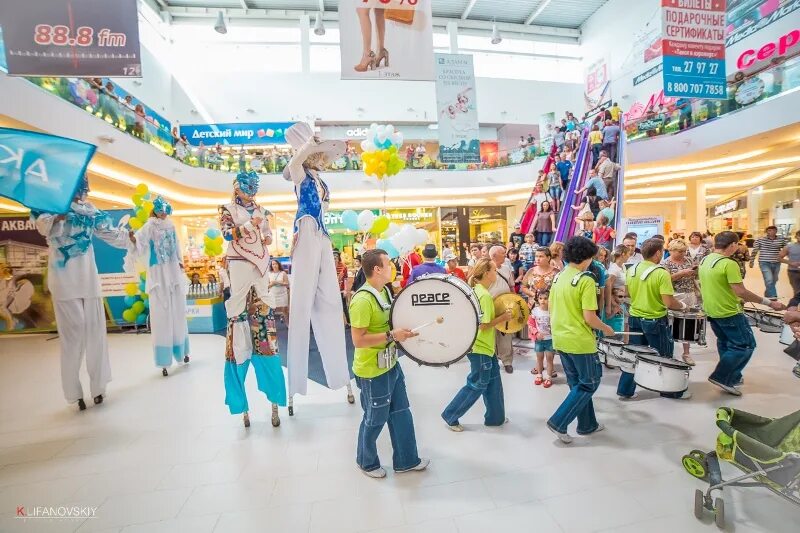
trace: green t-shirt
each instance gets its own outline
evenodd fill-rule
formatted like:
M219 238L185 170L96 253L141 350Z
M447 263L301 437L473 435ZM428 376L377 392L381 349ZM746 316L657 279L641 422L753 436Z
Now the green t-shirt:
M663 302L662 295L673 295L674 291L670 274L665 268L661 267L651 272L646 280L641 280L641 276L650 268L656 266L653 262L643 261L628 269L626 276L627 287L631 298L631 305L630 314L636 317L648 319L656 319L666 316L667 308Z
M479 329L475 342L472 348L472 353L480 354L490 356L494 356L495 350L495 328L489 328L482 331ZM480 284L476 284L473 290L478 298L482 314L482 318L481 323L485 324L491 322L495 317L495 312L493 299L487 289Z
M581 276L576 286L572 286L572 280L581 272L570 265L561 272L551 288L549 301L551 320L551 329L554 348L558 351L573 354L595 354L597 350L596 336L593 330L586 322L583 315L584 310L596 311L598 309L596 284L593 278L588 275Z
M350 322L352 328L366 329L369 334L389 332L389 325L390 309L385 310L376 300L375 296L366 290L358 290L352 298L349 309L350 313ZM378 367L377 354L386 347L386 343L382 343L376 346L367 348L355 348L354 359L352 369L355 375L362 378L374 378L388 372L390 368L383 369ZM388 305L389 300L384 288L379 294L382 303Z
M698 274L704 310L707 315L712 318L725 318L733 316L742 312L741 301L732 290L731 284L743 283L742 277L737 263L733 260L715 252L705 257L699 268ZM719 259L716 266L711 266Z

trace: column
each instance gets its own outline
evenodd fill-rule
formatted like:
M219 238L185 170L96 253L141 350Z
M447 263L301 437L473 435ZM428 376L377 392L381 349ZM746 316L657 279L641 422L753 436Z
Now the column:
M310 73L310 40L309 36L310 28L310 16L306 14L301 15L299 24L300 28L301 65L301 70L304 75ZM316 15L321 17L321 14Z
M706 183L696 180L687 180L686 185L686 229L687 235L693 231L698 231L703 232L707 229L706 216L707 218L706 198Z
M449 21L446 25L446 29L449 37L450 46L449 53L454 54L458 53L458 29L457 22L453 21Z

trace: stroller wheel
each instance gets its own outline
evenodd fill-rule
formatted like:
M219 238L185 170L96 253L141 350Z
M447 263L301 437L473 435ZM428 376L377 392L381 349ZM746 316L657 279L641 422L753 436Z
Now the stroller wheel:
M694 514L697 519L700 520L703 518L704 512L704 496L703 492L699 489L695 490L694 509Z
M682 459L682 463L686 471L695 478L702 480L708 480L708 466L705 457L699 458L693 455L685 455Z
M724 529L725 525L724 510L724 502L722 498L715 498L715 505L714 509L715 513L715 523L719 529Z
M693 450L688 453L688 455L689 455L696 458L701 461L705 460L705 459L707 455L706 453L700 450Z

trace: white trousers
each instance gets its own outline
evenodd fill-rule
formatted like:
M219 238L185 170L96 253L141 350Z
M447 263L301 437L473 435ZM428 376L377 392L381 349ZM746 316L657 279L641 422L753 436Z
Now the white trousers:
M190 355L189 348L188 325L186 314L186 299L185 292L177 286L169 287L159 286L149 294L151 335L153 345L155 365L160 368L171 367L173 359L178 362L182 362L185 356Z
M69 403L73 403L84 397L79 375L83 357L85 352L87 369L90 379L91 396L95 397L105 393L107 383L112 380L107 345L105 314L101 297L53 301L61 350L61 369L62 385L65 397Z
M292 255L292 284L290 294L290 308L291 320L288 335L288 349L287 353L288 367L289 397L295 394L306 394L307 390L310 326L313 330L329 388L338 389L348 384L350 380L347 362L341 299L330 239L319 229L315 220L309 217L300 220L298 232Z
M257 295L262 301L266 301L267 297L269 280L267 275L262 275L256 266L246 260L229 260L228 265L228 273L230 280L230 297L226 303L226 310L228 319L234 318L241 314L245 309L247 298L251 287L255 287Z

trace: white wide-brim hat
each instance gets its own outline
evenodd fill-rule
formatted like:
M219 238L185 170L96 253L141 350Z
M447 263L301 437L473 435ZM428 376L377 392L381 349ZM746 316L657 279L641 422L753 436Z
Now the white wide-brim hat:
M300 150L314 135L314 132L310 125L304 122L298 122L285 130L285 137L291 146L296 151ZM346 147L345 142L336 140L328 140L317 143L315 148L307 153L306 157L316 153L323 153L331 161L335 160L342 156L346 151Z

